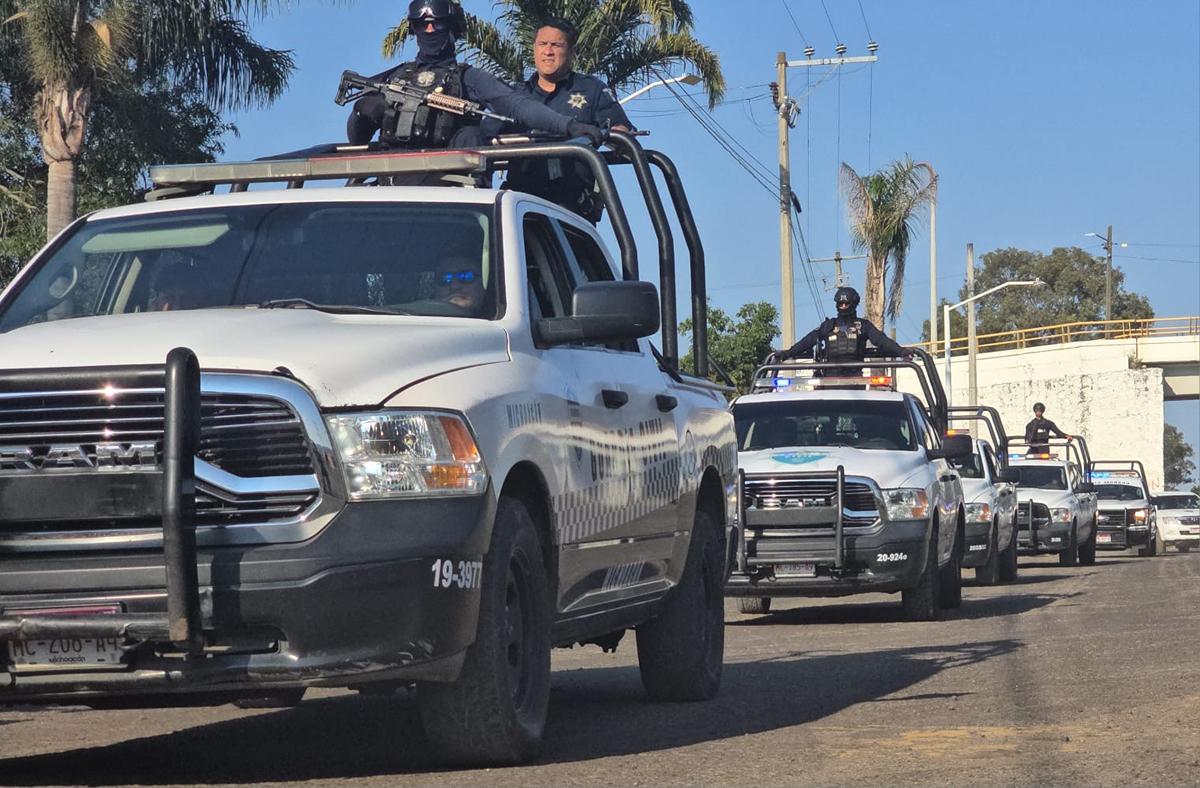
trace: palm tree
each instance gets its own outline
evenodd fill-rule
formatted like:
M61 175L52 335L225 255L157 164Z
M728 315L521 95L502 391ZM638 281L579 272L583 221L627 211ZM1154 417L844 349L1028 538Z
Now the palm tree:
M580 32L575 52L575 69L602 77L612 89L624 91L663 77L660 70L679 63L688 63L699 73L711 108L723 97L725 86L718 55L692 35L693 13L688 0L496 0L502 9L495 24L467 13L467 31L460 48L474 54L478 65L504 78L521 82L533 65L533 40L541 22L552 15L571 21ZM382 46L385 57L395 57L408 35L407 19L387 34Z
M164 73L174 85L193 87L213 109L235 109L268 103L282 93L294 66L290 53L264 47L250 38L247 23L276 4L270 0L0 0L0 35L15 37L29 77L37 90L34 113L43 155L48 166L47 199L47 234L49 239L75 217L75 163L84 148L91 104L98 91L151 74Z
M915 221L924 207L936 198L937 175L928 163L914 161L906 157L863 178L847 164L841 164L841 186L847 201L853 240L857 250L866 252L867 260L865 296L866 317L883 329L885 313L894 323L902 307L904 276L909 245L916 230ZM885 287L890 261L892 276L890 288Z

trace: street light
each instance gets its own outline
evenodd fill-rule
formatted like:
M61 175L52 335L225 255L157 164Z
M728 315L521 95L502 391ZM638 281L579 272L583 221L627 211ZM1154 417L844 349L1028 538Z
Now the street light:
M951 311L1002 289L1012 286L1039 286L1045 283L1039 278L1032 280L1018 280L1008 281L954 304L944 304L943 309L943 338L946 398L949 404L953 397L951 374L951 342L950 319ZM973 363L974 355L968 347L969 363Z
M636 90L618 101L622 105L643 94L656 87L662 86L675 83L682 83L689 86L694 86L702 82L702 78L696 74L690 73L686 73L679 76L670 78L657 80L646 85Z

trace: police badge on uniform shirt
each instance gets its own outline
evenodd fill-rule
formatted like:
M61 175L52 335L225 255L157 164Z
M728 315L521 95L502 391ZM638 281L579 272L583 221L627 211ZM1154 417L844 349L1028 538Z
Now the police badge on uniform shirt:
M567 104L574 109L581 109L588 103L584 94L580 92L570 93Z
M437 78L436 72L431 71L421 71L416 76L416 82L418 86L427 88L434 84Z

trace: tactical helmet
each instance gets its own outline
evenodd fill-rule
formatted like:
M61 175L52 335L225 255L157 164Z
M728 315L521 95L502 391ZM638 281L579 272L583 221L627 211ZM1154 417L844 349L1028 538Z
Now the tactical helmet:
M844 286L837 289L834 296L835 306L843 302L848 302L849 306L848 313L853 313L857 308L860 302L860 297L857 291L853 287ZM839 306L838 310L840 314L842 311Z
M432 20L446 25L451 34L456 38L460 38L465 32L466 25L464 12L460 4L451 0L413 0L409 3L408 20L411 26L415 26L422 20Z
M1032 409L1036 413L1045 412L1045 405L1040 402L1035 402Z

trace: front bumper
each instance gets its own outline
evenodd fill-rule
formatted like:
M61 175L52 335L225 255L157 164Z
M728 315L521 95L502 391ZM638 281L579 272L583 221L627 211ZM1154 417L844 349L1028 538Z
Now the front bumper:
M992 522L976 522L965 524L965 544L962 559L962 567L975 567L987 565L992 549L991 538Z
M253 547L200 549L197 559L203 645L187 652L160 634L143 635L134 624L121 639L127 654L120 669L29 670L12 665L4 642L0 642L0 703L96 697L211 692L246 692L301 686L340 686L383 680L453 680L474 637L479 605L478 570L447 586L434 585L433 562L479 562L486 548L495 507L490 493L469 499L366 502L347 505L319 535L303 543ZM84 620L63 616L61 626L28 611L89 605L115 607L120 618L165 620L164 562L162 553L129 552L116 554L3 556L0 560L0 640L61 638ZM21 638L49 621L51 628L38 630L35 638Z
M1113 550L1117 551L1147 545L1151 537L1152 529L1148 526L1119 526L1115 527L1102 525L1097 528L1097 550Z
M1070 547L1071 537L1071 523L1052 523L1048 525L1041 525L1034 531L1022 527L1018 532L1018 552L1025 555L1063 552Z
M925 569L928 551L930 525L928 521L894 521L865 528L846 528L843 535L843 566L835 566L835 536L831 533L809 529L794 529L784 538L775 540L769 555L761 554L748 560L744 569L735 568L726 584L725 595L737 597L804 596L838 596L875 592L893 592L915 587ZM812 565L812 574L783 574L808 565Z

